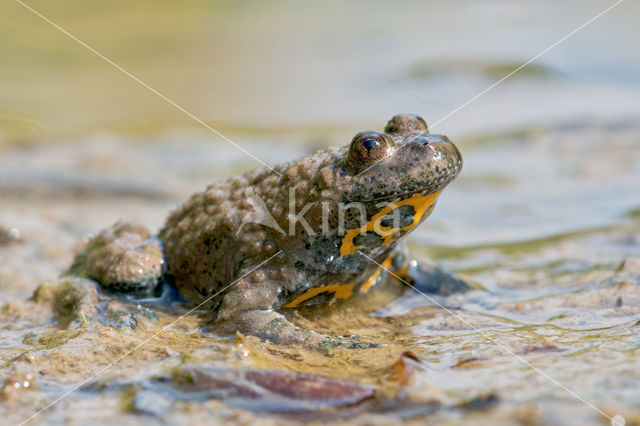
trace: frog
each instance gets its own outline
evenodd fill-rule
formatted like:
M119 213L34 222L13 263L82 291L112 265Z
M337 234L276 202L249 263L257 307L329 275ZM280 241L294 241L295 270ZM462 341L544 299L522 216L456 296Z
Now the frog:
M169 215L164 225L155 236L141 224L118 222L92 238L78 260L87 275L108 291L141 296L152 294L161 285L171 286L187 301L207 308L216 332L227 334L242 333L280 344L301 344L311 347L343 344L340 338L297 327L284 314L299 307L334 303L371 292L391 275L406 283L431 293L466 291L470 285L435 265L423 266L410 258L404 244L405 238L431 214L442 191L461 171L463 162L460 151L446 135L431 134L424 119L414 114L397 114L389 120L383 131L361 131L346 146L322 149L300 159L275 166L252 170L213 184L193 195Z

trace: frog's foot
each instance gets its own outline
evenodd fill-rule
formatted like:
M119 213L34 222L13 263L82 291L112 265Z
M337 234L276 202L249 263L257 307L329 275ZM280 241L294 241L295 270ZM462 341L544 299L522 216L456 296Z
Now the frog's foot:
M339 339L297 327L281 314L271 310L262 310L256 309L238 312L220 312L216 321L216 329L226 334L232 334L238 331L244 334L252 335L277 344L288 345L300 345L311 349L325 352L334 347L342 345Z
M439 267L424 266L414 261L412 261L409 267L408 276L408 281L412 284L414 288L422 292L446 295L465 292L474 288L469 284L454 274Z
M150 232L142 226L126 222L119 222L91 239L88 244L83 261L84 272L90 277L99 281L104 288L114 291L134 294L138 296L146 296L152 294L161 280L163 273L164 260L160 239L150 237Z
M392 257L391 267L394 275L409 284L416 290L422 293L445 295L470 291L473 287L454 274L443 269L435 265L429 265L421 263L415 260L409 260L405 252L399 251Z
M296 345L327 354L332 349L339 347L347 349L363 349L380 347L376 342L362 342L353 336L345 337L331 336L319 333L296 326L283 315L271 310L260 310L259 309L233 313L230 317L226 313L221 312L216 322L216 329L226 334L232 334L238 331L244 334L255 336L267 341L282 345Z

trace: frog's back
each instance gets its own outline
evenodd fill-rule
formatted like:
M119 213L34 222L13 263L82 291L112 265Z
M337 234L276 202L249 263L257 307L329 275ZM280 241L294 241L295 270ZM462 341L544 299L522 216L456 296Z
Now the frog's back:
M170 214L160 234L164 247L168 270L168 274L175 283L184 297L190 300L201 300L221 288L234 273L234 260L239 252L239 246L233 231L232 216L242 194L233 189L242 186L242 176L228 181L212 184L203 192L195 194L181 206Z
M269 203L281 204L280 191L272 189L280 187L279 176L267 169L249 172L209 186L205 191L195 194L186 202L169 216L160 234L164 247L169 276L174 282L183 297L195 301L202 300L220 290L238 277L243 268L249 267L264 257L263 244L271 234L268 228L251 222L244 223L256 209L247 193L248 188L254 189ZM262 192L263 188L271 188L270 197L263 196Z

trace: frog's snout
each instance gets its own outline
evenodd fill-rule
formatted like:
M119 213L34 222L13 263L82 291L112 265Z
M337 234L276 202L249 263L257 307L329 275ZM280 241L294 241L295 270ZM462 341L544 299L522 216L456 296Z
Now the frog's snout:
M448 157L451 158L453 164L458 172L462 169L463 161L462 155L457 147L447 136L443 136L443 138L447 143Z
M454 143L446 135L430 135L419 142L423 149L427 149L426 162L425 167L435 171L441 171L438 173L445 173L452 179L456 177L461 171L463 163L462 155Z

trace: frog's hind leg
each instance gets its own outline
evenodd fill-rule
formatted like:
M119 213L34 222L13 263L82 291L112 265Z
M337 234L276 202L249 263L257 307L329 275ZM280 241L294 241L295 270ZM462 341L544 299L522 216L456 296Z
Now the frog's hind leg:
M150 296L161 281L164 264L162 247L160 240L151 236L149 231L143 226L127 222L119 222L104 230L90 240L84 253L80 254L76 260L75 265L80 265L86 275L97 280L104 288L113 291L133 294L137 296Z
M415 288L418 291L424 293L447 295L454 293L464 292L474 288L454 274L443 269L435 265L427 265L409 257L408 252L404 246L396 250L391 256L390 268L393 275Z

